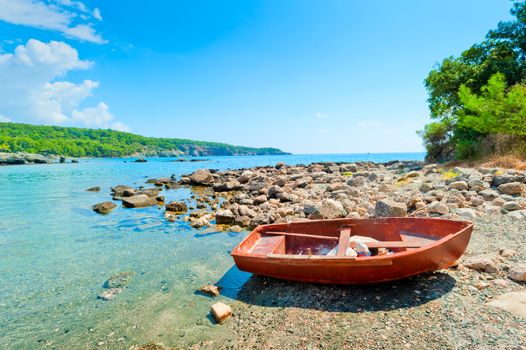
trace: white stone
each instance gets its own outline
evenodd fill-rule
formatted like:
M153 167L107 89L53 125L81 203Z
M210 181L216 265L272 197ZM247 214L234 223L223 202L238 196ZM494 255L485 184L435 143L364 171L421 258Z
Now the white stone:
M224 320L230 316L231 316L232 312L231 307L221 302L220 302L213 304L211 308L211 313L215 320L219 323L223 322Z

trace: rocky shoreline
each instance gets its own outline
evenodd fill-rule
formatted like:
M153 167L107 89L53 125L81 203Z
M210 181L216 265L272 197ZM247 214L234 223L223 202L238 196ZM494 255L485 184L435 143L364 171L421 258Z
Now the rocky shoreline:
M37 164L65 163L67 162L74 163L79 162L75 159L71 159L69 160L65 157L53 155L45 155L32 153L22 152L15 153L5 152L0 152L0 165L14 165Z
M209 340L196 344L195 348L366 348L418 348L451 349L485 348L491 346L521 350L526 342L526 293L525 289L526 267L526 172L499 168L444 168L439 165L420 162L394 162L382 163L358 162L354 163L321 163L291 166L281 163L271 166L222 171L201 169L181 177L172 176L147 180L147 186L137 188L121 185L113 187L111 196L128 208L163 205L165 210L159 219L171 221L184 220L195 228L216 231L229 230L238 232L262 224L314 219L388 217L393 216L437 217L475 221L475 231L467 251L457 267L400 281L373 286L357 287L322 286L287 282L254 276L244 285L232 306L233 316L220 326L235 335L220 342ZM195 195L183 201L164 203L163 191L175 190L189 186ZM114 206L106 205L109 213Z
M138 207L156 205L163 202L162 190L176 189L180 187L190 187L198 189L199 194L183 203L166 203L167 217L184 214L191 207L191 215L182 216L195 228L208 227L219 225L235 225L252 229L258 225L308 219L360 218L403 216L457 218L472 219L477 217L506 215L515 219L526 219L526 172L493 168L458 168L444 169L438 165L407 161L379 164L367 162L347 164L329 163L290 166L280 163L274 166L222 171L200 169L179 179L174 176L156 179L148 179L147 183L155 186L150 188L119 185L112 189L113 199L120 200L125 207Z

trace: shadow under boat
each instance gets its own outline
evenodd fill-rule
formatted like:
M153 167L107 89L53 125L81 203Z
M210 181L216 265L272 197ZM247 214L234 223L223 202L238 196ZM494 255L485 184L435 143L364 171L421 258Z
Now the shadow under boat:
M241 271L233 265L215 285L222 287L220 295L252 305L281 308L290 307L336 312L384 311L416 307L437 299L448 293L454 288L456 281L452 276L442 271L427 273L395 281L376 284L347 286L343 285L328 285L294 282L254 275Z

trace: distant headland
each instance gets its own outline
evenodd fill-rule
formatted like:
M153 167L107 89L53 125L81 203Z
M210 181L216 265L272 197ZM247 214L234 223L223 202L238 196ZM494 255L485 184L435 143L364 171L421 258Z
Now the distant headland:
M212 142L172 138L162 138L146 137L130 133L106 129L95 129L52 126L43 126L15 123L0 123L0 152L15 153L23 152L47 155L56 155L70 157L168 157L188 155L193 156L224 156L247 155L278 155L289 154L277 148L255 148Z

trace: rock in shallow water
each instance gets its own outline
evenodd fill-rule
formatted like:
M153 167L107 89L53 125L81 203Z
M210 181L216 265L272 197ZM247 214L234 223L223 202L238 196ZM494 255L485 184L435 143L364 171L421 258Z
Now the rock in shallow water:
M99 203L94 205L92 208L94 211L100 214L107 214L117 207L113 202L107 201L105 202Z
M180 213L186 212L188 209L187 205L183 202L173 201L165 205L166 211Z
M195 185L208 186L212 185L214 182L214 178L210 171L203 169L199 169L189 176L190 183Z
M199 289L200 292L213 296L218 296L220 293L220 287L213 285L205 285Z
M157 205L157 200L144 194L140 194L135 196L123 198L122 201L123 205L128 208L145 207L150 206Z
M213 304L211 308L211 313L217 323L221 323L222 322L229 317L232 313L230 306L220 302Z

